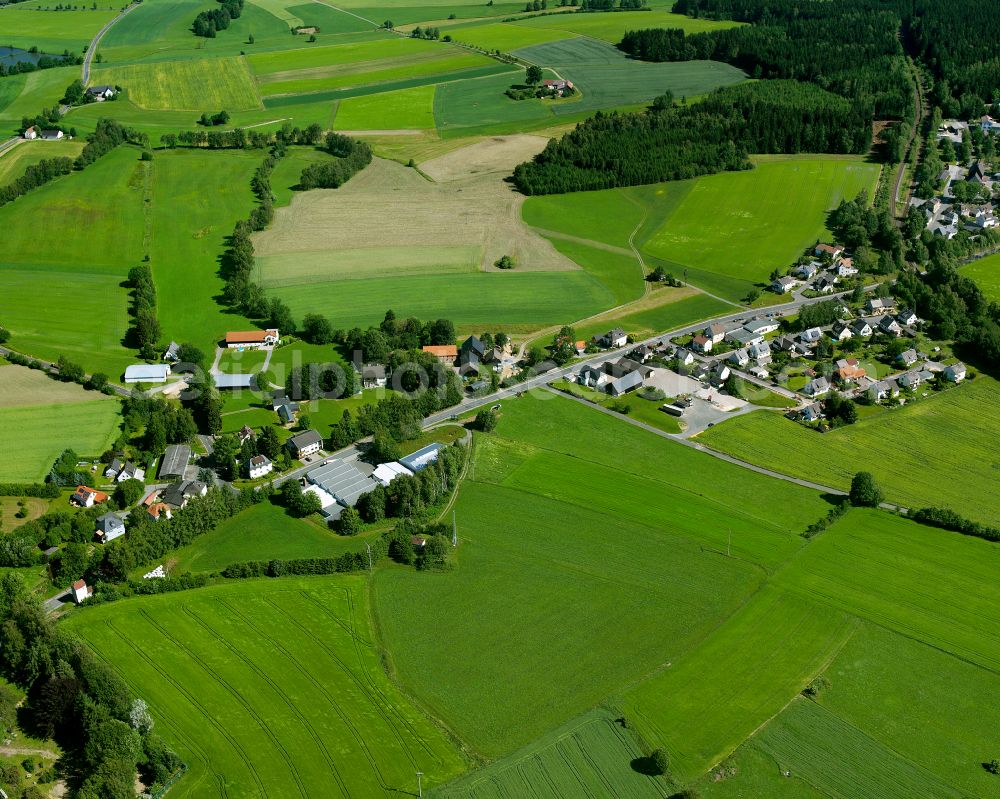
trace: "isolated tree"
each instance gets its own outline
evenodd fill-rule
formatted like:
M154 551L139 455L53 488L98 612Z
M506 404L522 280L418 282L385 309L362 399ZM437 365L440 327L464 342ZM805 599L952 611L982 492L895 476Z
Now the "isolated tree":
M862 471L855 474L852 480L849 498L852 505L864 507L878 507L883 500L883 493L877 484L873 475L869 472Z
M337 524L338 531L343 535L350 536L356 535L361 530L362 524L361 518L357 510L353 507L347 507L342 512Z
M527 68L525 78L527 85L534 86L542 82L543 76L542 69L536 65L532 65Z
M488 408L484 408L477 413L475 420L475 428L483 432L490 432L495 429L497 421L497 416L496 412Z
M651 764L655 773L661 775L667 772L669 765L669 759L666 751L662 748L658 748L653 751L650 757Z

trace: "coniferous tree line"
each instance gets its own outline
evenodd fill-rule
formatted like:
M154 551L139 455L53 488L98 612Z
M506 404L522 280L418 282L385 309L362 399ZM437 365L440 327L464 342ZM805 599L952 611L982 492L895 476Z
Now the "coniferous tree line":
M156 345L159 340L161 332L156 312L156 291L149 263L144 263L129 270L128 284L132 291L132 299L130 308L133 322L130 336L133 344L140 350L140 357L149 360L157 358Z
M677 107L655 105L643 114L597 114L558 140L552 140L534 160L517 166L512 180L524 194L543 194L607 188L689 178L726 170L751 169L748 153L792 153L803 152L864 153L870 146L870 121L864 108L813 85L794 81L771 81L717 89L699 104Z
M240 17L243 9L244 0L218 0L221 7L204 11L198 14L193 22L192 29L196 36L208 38L215 38L218 31L227 29L230 25L231 21Z

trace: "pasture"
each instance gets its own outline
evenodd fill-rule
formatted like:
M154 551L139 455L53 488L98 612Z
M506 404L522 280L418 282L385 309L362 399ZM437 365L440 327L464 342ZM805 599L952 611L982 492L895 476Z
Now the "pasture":
M83 457L100 455L116 436L120 405L110 397L87 391L74 384L60 383L25 367L9 365L0 369L0 393L5 398L0 405L0 427L4 432L0 470L0 481L29 482L43 480L55 459L64 449L71 448Z
M0 225L4 230L4 247L0 257L0 277L6 289L0 293L0 316L12 334L11 345L35 356L55 361L63 354L92 371L103 371L116 380L132 357L121 343L128 327L127 290L121 284L130 268L142 258L143 225L142 199L147 174L135 149L122 146L81 172L71 174L37 189L0 209ZM38 237L39 229L58 231L58 235ZM38 297L44 297L44 306L39 306Z
M560 799L571 796L591 796L599 786L615 795L623 795L637 799L656 799L663 796L663 780L641 774L629 765L643 756L633 737L606 712L593 711L547 734L527 747L430 793L434 799L500 799L511 795L528 799Z
M974 280L986 296L993 301L1000 301L1000 254L995 254L975 261L962 267L960 271L965 276Z
M290 206L278 210L273 225L255 238L262 285L286 301L297 314L320 310L346 326L378 322L389 306L401 314L435 318L443 313L461 325L497 325L528 330L581 318L615 305L616 290L607 285L618 280L605 264L575 264L548 241L531 231L520 219L521 196L511 191L497 174L460 174L455 162L443 168L450 180L435 184L399 164L379 159L340 189L313 191L294 197ZM505 273L492 265L504 254L512 255L518 267ZM479 150L471 158L481 165Z
M456 42L489 51L497 50L506 53L549 42L572 38L576 34L550 29L526 27L502 23L491 23L449 27L448 32Z
M397 569L376 574L376 603L387 644L402 683L445 718L478 750L493 756L520 746L684 654L738 607L766 574L753 560L773 568L801 546L795 533L824 512L818 495L744 472L653 436L575 402L547 394L505 402L496 433L478 439L475 470L460 491L456 507L460 540L459 567L449 574L413 576ZM721 518L734 518L733 558L723 557L728 531ZM484 659L473 654L502 648L506 657ZM434 617L434 640L419 633ZM683 475L695 473L701 478L695 490Z
M563 77L573 82L581 94L565 102L550 103L552 111L556 116L648 103L666 90L671 90L678 99L705 94L714 89L743 81L747 76L740 70L722 62L704 61L653 63L632 60L609 43L582 37L535 45L517 51L517 55L526 61L556 70ZM581 15L596 17L618 15Z
M825 214L843 199L853 198L860 190L872 194L879 172L878 165L865 162L859 158L837 156L762 160L752 171L712 175L699 178L681 202L644 245L644 251L660 259L691 268L690 280L731 300L739 300L754 284L766 282L772 269L788 267L809 245L826 236Z
M740 23L688 17L682 14L675 14L663 9L656 9L652 11L585 14L574 13L542 16L516 21L515 26L556 31L598 39L616 45L627 31L651 28L683 29L686 34L691 34L734 27Z
M8 184L21 177L29 166L34 165L45 159L61 157L75 158L83 148L83 143L79 141L63 141L46 142L40 141L24 141L0 154L0 186Z
M283 508L264 501L240 513L171 555L167 564L172 573L210 573L220 571L230 564L238 561L305 558L314 557L334 557L344 552L364 549L363 538L346 538L339 536L315 521L292 518Z
M120 7L105 3L93 10L90 6L77 6L72 9L53 10L50 3L42 4L41 0L0 7L0 27L5 45L26 49L36 47L42 52L60 55L66 49L81 56L93 38L104 25L116 16Z
M653 746L665 746L670 756L672 773L683 783L695 779L736 749L755 729L779 711L819 673L848 640L857 622L844 613L791 593L767 588L755 595L693 651L681 655L653 677L625 693L623 700L626 716Z
M463 761L446 736L417 710L384 675L369 625L367 593L363 577L339 576L225 584L176 595L147 597L77 613L66 623L149 704L161 734L190 767L170 793L179 797L382 797L391 792L412 792L415 770L424 771L424 786L441 783L462 771Z
M121 86L126 89L129 99L142 109L163 110L215 111L221 109L236 111L258 108L261 104L244 59L234 58L213 58L170 61L107 67L94 70L94 81ZM192 128L197 117L193 117L190 124Z
M5 77L0 84L10 89L0 89L0 123L5 133L12 135L19 134L22 117L37 115L42 108L50 108L58 103L69 83L79 76L79 66L53 68L32 72L25 75Z
M431 85L345 99L339 102L333 128L343 131L394 130L422 130L434 128L433 100L435 88Z
M982 419L991 417L1000 403L1000 384L983 374L973 381L825 434L819 434L772 413L756 413L731 419L699 435L699 442L746 461L847 491L854 473L863 469L872 472L890 500L908 506L944 505L964 515L992 525L1000 524L1000 489L995 478L997 460L987 436L983 435ZM952 480L949 475L962 474L962 480ZM866 453L859 461L858 452Z

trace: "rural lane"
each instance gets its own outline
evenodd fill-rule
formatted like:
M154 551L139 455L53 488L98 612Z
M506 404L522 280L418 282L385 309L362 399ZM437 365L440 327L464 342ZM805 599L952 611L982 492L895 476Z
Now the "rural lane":
M81 80L85 88L88 85L92 61L101 40L106 33L119 21L126 15L139 7L139 3L133 2L105 25L96 35L89 45L84 55Z

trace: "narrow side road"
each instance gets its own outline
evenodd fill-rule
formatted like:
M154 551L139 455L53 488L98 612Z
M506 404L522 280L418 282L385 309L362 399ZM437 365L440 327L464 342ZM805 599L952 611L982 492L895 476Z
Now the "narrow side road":
M92 61L96 53L98 45L105 34L119 21L126 15L139 7L139 4L134 3L124 9L115 17L106 24L97 34L91 42L84 55L81 78L84 88L88 85L90 74Z

